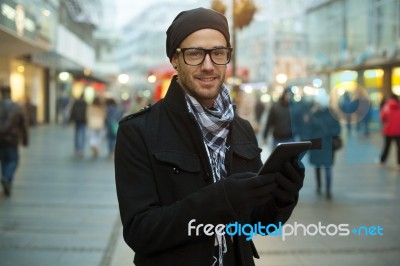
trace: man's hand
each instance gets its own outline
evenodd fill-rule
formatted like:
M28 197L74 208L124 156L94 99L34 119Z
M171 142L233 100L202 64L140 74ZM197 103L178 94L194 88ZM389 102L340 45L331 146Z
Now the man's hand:
M300 189L302 188L305 174L305 169L298 166L296 162L286 162L284 165L284 171L278 173L276 179L277 187L272 194L274 194L276 203L279 208L283 208L289 206L297 201Z
M280 178L277 173L260 175L258 177L256 173L248 173L236 173L221 181L220 181L223 186L228 199L230 201L231 205L235 211L239 214L243 213L247 211L251 211L254 207L265 203L273 198L273 192L277 187L276 178Z

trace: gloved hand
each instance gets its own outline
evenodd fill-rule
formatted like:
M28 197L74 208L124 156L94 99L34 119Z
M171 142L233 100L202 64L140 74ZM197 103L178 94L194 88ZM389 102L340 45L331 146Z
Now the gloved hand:
M268 174L257 176L256 173L251 173L248 172L244 173L236 173L221 181L220 181L223 186L228 199L236 213L240 214L247 211L251 211L255 206L260 205L272 199L273 195L272 192L276 189L277 185L276 181L277 175L276 173Z
M304 167L299 167L296 161L291 162L285 162L284 167L282 172L277 173L276 182L278 186L274 191L275 200L276 204L279 208L283 208L288 206L296 202L300 189L302 188L305 174L305 170Z

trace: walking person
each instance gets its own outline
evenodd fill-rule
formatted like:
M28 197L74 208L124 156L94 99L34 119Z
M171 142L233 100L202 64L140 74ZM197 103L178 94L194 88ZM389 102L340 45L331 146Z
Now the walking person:
M75 154L80 157L84 157L84 152L86 141L86 133L87 113L86 115L87 109L87 104L84 98L84 94L82 93L79 99L76 100L73 104L71 110L70 117L70 121L74 122L75 127L74 136L74 142Z
M262 164L258 144L250 123L235 114L230 96L224 84L227 66L231 58L232 51L227 20L222 14L210 9L197 8L179 13L167 30L166 51L171 64L177 71L177 75L173 76L165 98L137 113L127 116L120 122L115 151L115 169L116 187L125 242L135 251L134 264L138 266L147 265L255 265L252 257L259 257L253 242L241 234L229 236L213 230L208 231L211 227L220 228L232 222L247 224L263 223L263 225L283 223L287 221L298 201L299 191L303 184L304 170L294 162L283 162L284 171L256 176ZM199 229L189 230L197 225Z
M352 100L349 92L346 91L343 95L343 97L341 101L339 106L342 113L345 119L346 128L347 130L347 134L350 135L352 130L352 122L353 124L352 118L353 114L357 108L358 103L357 102L356 100Z
M292 93L288 87L284 91L278 101L272 105L269 111L268 116L263 135L264 143L267 143L269 133L272 131L273 141L273 148L277 146L278 143L286 142L290 142L294 141L294 136L292 131L291 112L289 104Z
M384 143L380 158L380 164L383 165L385 164L390 150L391 143L394 141L397 146L397 162L396 169L400 171L400 104L398 96L394 94L391 94L390 98L385 102L381 109L381 114L380 114L383 125L382 131L384 138Z
M99 154L100 150L100 146L104 131L105 125L106 115L106 111L99 97L95 97L93 101L89 106L87 112L87 117L89 132L89 143L93 154L93 158L97 158Z
M0 112L0 146L1 178L4 194L8 197L11 195L13 179L19 163L19 155L18 146L21 142L24 147L28 146L28 123L22 107L11 99L11 88L8 86L2 86L1 89Z
M316 191L318 195L322 194L322 182L321 178L325 171L325 187L326 197L329 201L332 197L332 184L335 152L339 147L335 147L335 139L340 141L341 129L338 117L329 106L329 98L327 94L320 93L315 99L315 101L306 120L306 127L308 127L308 139L312 140L314 149L309 151L309 162L315 167L316 187Z
M109 156L111 159L114 155L115 145L118 127L119 120L122 118L123 112L122 108L119 108L116 101L112 98L107 98L109 99L106 99L106 131L107 143Z

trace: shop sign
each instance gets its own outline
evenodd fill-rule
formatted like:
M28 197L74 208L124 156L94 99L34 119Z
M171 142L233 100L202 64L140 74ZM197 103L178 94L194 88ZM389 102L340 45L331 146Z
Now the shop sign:
M23 37L21 36L27 37L31 39L35 39L36 35L37 28L33 16L26 12L23 6L14 2L10 0L3 0L0 6L0 24L13 31L17 33L18 36Z

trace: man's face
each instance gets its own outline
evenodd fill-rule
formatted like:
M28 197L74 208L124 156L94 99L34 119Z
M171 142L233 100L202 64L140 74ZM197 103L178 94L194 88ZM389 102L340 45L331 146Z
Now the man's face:
M206 55L204 62L197 66L190 66L185 63L183 57L183 53L173 55L172 64L177 67L178 77L178 81L185 91L187 93L195 98L203 105L209 108L213 106L214 101L217 97L221 89L221 86L225 79L226 65L216 65L211 60L210 55ZM202 29L192 33L184 39L179 48L199 48L210 49L220 47L226 47L227 43L223 34L216 30L210 29Z

